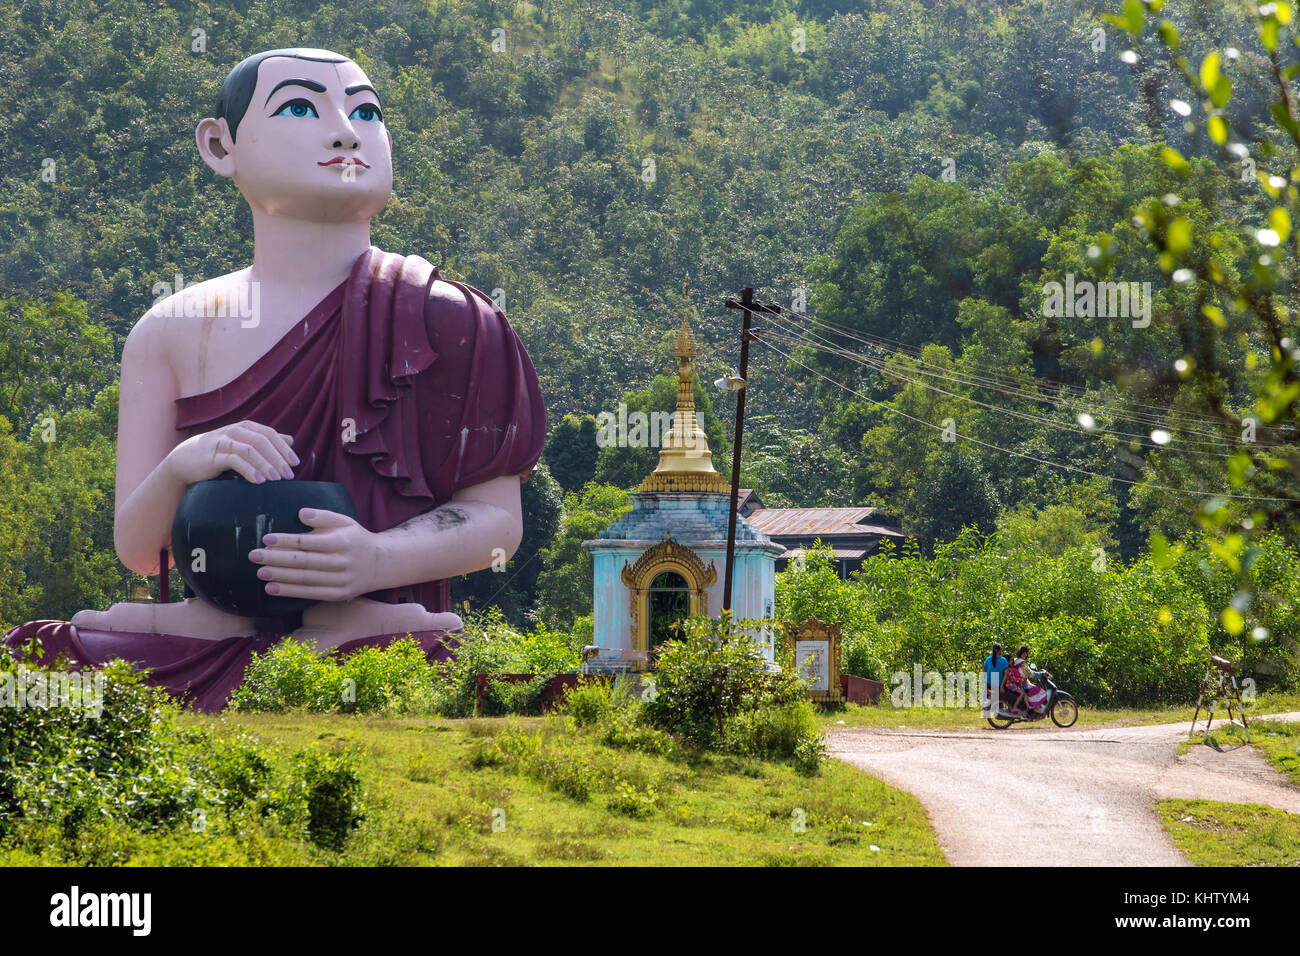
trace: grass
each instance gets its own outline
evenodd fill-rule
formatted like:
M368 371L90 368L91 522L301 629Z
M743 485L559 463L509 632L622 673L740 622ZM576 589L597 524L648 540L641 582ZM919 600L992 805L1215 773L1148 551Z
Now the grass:
M1257 804L1232 804L1201 800L1171 800L1160 801L1156 806L1157 814L1176 845L1196 866L1300 866L1300 816Z
M800 776L788 765L731 757L668 757L611 747L562 718L449 720L360 718L332 715L228 714L218 719L191 717L221 733L243 729L270 744L292 749L315 742L361 749L368 816L338 858L310 861L346 864L445 865L942 865L945 860L918 800L837 761L826 761L817 777Z
M1286 776L1293 785L1300 786L1300 721L1288 722L1254 718L1248 714L1249 728L1249 743L1261 752L1273 766ZM1193 746L1210 745L1222 748L1234 748L1247 744L1247 738L1239 723L1227 724L1225 715L1225 722L1212 724L1208 737L1199 734L1180 744L1178 753L1185 753Z
M885 699L881 705L847 705L841 710L823 710L821 718L823 726L828 729L838 726L899 730L946 730L975 729L988 726L976 708L913 707L895 708ZM1186 722L1190 728L1195 709L1194 704L1186 706L1098 709L1081 703L1076 728ZM1300 711L1300 693L1281 694L1269 692L1260 695L1247 709L1247 720L1264 714ZM1048 718L1031 724L1019 724L1014 728L1019 732L1033 732L1058 729ZM1206 716L1202 708L1201 721ZM1226 715L1222 704L1219 709Z

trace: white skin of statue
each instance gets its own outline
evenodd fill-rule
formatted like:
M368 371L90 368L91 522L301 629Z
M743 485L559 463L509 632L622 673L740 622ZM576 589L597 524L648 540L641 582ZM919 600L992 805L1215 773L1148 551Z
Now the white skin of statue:
M251 481L289 479L298 463L292 437L253 421L226 426L177 442L175 399L212 390L241 375L349 274L354 263L370 246L370 219L384 207L392 188L391 138L380 117L378 97L359 65L324 51L303 51L338 63L274 57L261 62L253 97L233 141L225 119L204 119L195 130L199 152L211 170L234 181L251 208L255 232L254 260L248 268L184 288L145 313L128 337L122 358L114 542L120 561L137 574L158 574L160 549L169 548L172 518L188 485L233 470ZM522 536L520 475L500 477L456 492L451 500L388 531L371 532L350 517L327 511L299 515L311 533L268 535L251 555L270 593L314 599L294 636L324 651L357 637L461 627L454 613L433 613L416 603L391 604L360 597L376 590L447 578L499 565L516 551ZM255 634L254 623L193 598L168 604L116 604L106 611L81 611L72 618L78 627L216 639ZM252 286L261 294L255 325L234 310L210 307L217 301L250 302ZM201 299L209 308L185 308L190 297ZM324 92L295 83L280 87L287 80L306 80Z

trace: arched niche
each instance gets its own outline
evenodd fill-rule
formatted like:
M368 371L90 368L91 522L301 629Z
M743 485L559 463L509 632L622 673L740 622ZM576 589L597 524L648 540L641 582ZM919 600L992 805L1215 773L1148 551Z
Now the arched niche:
M631 619L630 632L632 648L646 653L651 649L652 609L664 610L685 607L690 615L709 616L707 590L716 583L717 574L712 560L707 566L692 549L668 538L644 552L634 564L624 563L621 577L629 592ZM683 594L682 602L672 601L673 594Z

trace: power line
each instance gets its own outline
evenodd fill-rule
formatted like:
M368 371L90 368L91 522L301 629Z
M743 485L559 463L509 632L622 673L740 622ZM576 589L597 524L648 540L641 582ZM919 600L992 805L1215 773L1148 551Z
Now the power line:
M1278 497L1245 495L1223 492L1202 492L1154 484L1144 481L1127 479L1098 473L1074 466L1011 450L943 427L916 417L872 398L826 375L773 345L763 337L755 339L790 361L804 368L821 378L892 414L898 415L916 423L942 431L947 431L954 436L988 449L1017 457L1050 467L1108 481L1113 481L1134 486L1139 485L1156 490L1194 497L1218 497L1248 501L1300 503L1300 499Z
M1147 434L1133 433L1100 426L1089 429L1010 408L981 401L973 397L944 389L937 386L902 374L888 364L833 345L823 345L798 336L777 332L768 334L789 345L802 345L820 351L840 356L877 370L892 378L1002 414L1034 422L1062 432L1095 435L1109 434L1121 438L1130 439L1129 443L1160 451L1183 450L1190 454L1227 459L1234 453L1201 450L1196 447L1174 448L1148 440ZM1221 448L1232 447L1225 442L1193 442L1181 443L1187 446L1208 445ZM939 375L934 375L942 380L957 384L967 384L960 379L952 379Z
M945 369L925 360L922 347L911 346L883 337L844 327L791 310L783 309L785 313L819 326L833 333L864 345L884 356L906 356L922 365L918 373L951 379L955 375L963 384L980 386L1034 401L1066 407L1060 395L1043 394L1036 386L1029 390L1024 383L990 371L976 363L964 362L961 370ZM1131 401L1126 406L1119 406L1104 401L1094 395L1090 396L1085 387L1042 379L1052 386L1097 410L1120 420L1160 427L1168 427L1165 416L1136 410L1143 408L1164 411L1166 407ZM1219 424L1215 418L1187 413L1188 421L1210 426ZM1222 441L1218 431L1201 431L1183 426L1183 432ZM832 345L823 335L817 337ZM985 373L979 376L968 369Z

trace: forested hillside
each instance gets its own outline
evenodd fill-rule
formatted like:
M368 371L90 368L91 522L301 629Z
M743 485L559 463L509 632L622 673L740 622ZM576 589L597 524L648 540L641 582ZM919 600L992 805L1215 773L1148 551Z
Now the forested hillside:
M671 409L671 346L688 274L706 384L737 360L736 317L721 301L745 284L787 309L753 351L743 478L771 505L879 504L930 548L963 528L1032 527L1047 548L1090 545L1132 559L1153 531L1175 540L1193 532L1196 502L1225 489L1233 450L1198 407L1206 382L1174 372L1197 348L1178 320L1207 301L1200 281L1174 282L1132 209L1176 193L1197 245L1248 272L1242 228L1263 226L1269 197L1170 103L1179 97L1154 37L1136 43L1101 18L1123 4L1059 0L996 4L967 0L646 0L314 3L29 2L0 4L0 64L8 106L0 120L0 289L6 324L0 354L0 622L69 614L122 597L129 578L113 563L111 525L116 364L125 335L166 284L196 282L245 265L252 254L251 217L235 189L200 163L192 138L228 69L249 53L278 46L322 46L356 58L380 91L394 143L395 194L374 228L374 244L439 263L446 275L504 295L505 309L538 367L551 425L543 473L526 487L529 532L504 585L488 574L462 589L472 600L503 602L516 620L533 610L540 578L559 596L546 616L565 625L580 613L590 562L576 545L615 518L655 458L654 449L596 449L587 416L618 409ZM1224 114L1242 140L1268 140L1273 68L1254 43L1250 7L1197 0L1166 9L1191 62L1228 44L1233 96ZM1268 343L1246 332L1212 343L1217 395L1238 411L1249 409ZM1077 281L1153 284L1139 317L1049 306L1044 285ZM732 399L704 384L696 389L718 470L729 472ZM1234 500L1300 497L1281 472L1245 476ZM1260 423L1259 441L1283 447L1293 438L1288 422ZM1188 158L1183 168L1160 160L1166 146Z

